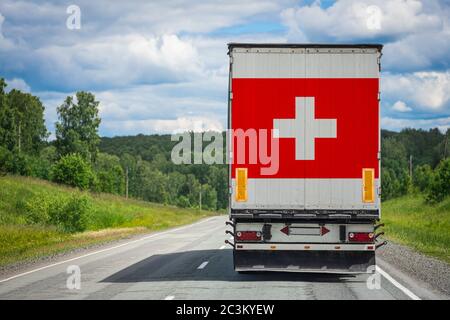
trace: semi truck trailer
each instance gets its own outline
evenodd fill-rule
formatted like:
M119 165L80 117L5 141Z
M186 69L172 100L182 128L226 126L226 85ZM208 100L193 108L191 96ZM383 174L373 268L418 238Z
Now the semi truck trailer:
M382 244L377 242L380 213L380 96L379 81L382 44L264 44L230 43L228 47L229 67L228 137L231 141L227 150L229 161L229 233L234 241L225 241L233 246L234 269L238 272L271 271L348 273L373 272L375 264L375 249Z

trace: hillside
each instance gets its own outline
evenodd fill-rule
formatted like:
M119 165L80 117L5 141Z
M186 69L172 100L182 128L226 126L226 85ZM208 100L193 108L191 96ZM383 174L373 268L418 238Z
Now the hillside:
M387 225L383 228L385 232L385 238L392 241L409 246L422 253L433 256L450 263L450 197L435 205L429 205L425 203L423 197L419 195L410 195L386 201L382 205L382 221Z
M185 209L129 199L123 197L106 194L96 194L58 185L42 180L31 178L12 176L0 177L0 267L10 264L50 255L111 240L125 237L138 233L153 231L190 223L204 217L211 216L216 213L209 211L200 211L193 209Z

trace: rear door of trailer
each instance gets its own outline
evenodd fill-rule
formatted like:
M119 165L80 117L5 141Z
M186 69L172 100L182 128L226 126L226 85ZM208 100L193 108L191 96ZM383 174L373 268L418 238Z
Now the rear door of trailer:
M329 212L379 215L380 206L379 187L379 149L379 64L381 54L379 48L368 46L316 46L275 46L230 44L230 78L229 127L234 130L264 129L268 131L267 143L270 151L271 139L277 139L279 150L279 167L277 171L268 175L260 169L269 167L258 158L257 163L249 163L248 156L245 163L237 163L236 137L233 138L230 171L230 212L232 217L237 214L268 213L279 211L325 213ZM246 143L245 150L247 156L252 148L250 143ZM258 146L260 149L262 139L259 135ZM240 173L242 179L236 179Z

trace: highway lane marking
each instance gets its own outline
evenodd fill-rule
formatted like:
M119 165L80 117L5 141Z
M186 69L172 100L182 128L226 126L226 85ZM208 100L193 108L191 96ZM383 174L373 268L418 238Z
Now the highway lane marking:
M166 296L164 300L172 300L176 297L172 296L167 296L167 298Z
M421 300L420 298L408 289L398 282L393 278L386 272L378 266L376 266L376 269L378 273L379 273L385 278L389 281L396 287L413 300Z
M226 245L224 245L219 248L221 250L226 248Z
M158 236L177 231L197 225L211 220L218 217L211 217L211 218L188 225L173 229L158 233L153 234L139 239L128 242L115 246L96 251L83 255L66 260L55 263L35 269L22 273L15 275L5 279L0 280L0 283L2 283L33 273L43 270L70 262L87 257L112 250L142 241Z
M204 269L209 262L210 261L206 261L202 263L197 269Z

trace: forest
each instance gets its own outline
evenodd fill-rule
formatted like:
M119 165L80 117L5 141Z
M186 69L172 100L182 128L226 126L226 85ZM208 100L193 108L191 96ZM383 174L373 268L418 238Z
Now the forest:
M78 92L73 96L68 96L57 109L58 120L55 124L55 139L50 141L44 118L45 108L38 97L14 89L8 92L6 82L0 78L0 173L35 177L76 187L83 190L121 195L146 201L174 205L181 207L200 208L210 210L226 209L228 204L228 171L226 165L191 164L176 165L172 163L170 157L172 148L177 142L171 141L170 135L146 135L107 137L100 137L98 132L101 121L98 112L99 103L91 92ZM443 132L437 128L428 130L406 128L400 132L382 130L381 139L382 168L381 172L382 186L382 201L411 193L423 193L427 202L439 202L450 194L450 147L449 143L450 129Z

